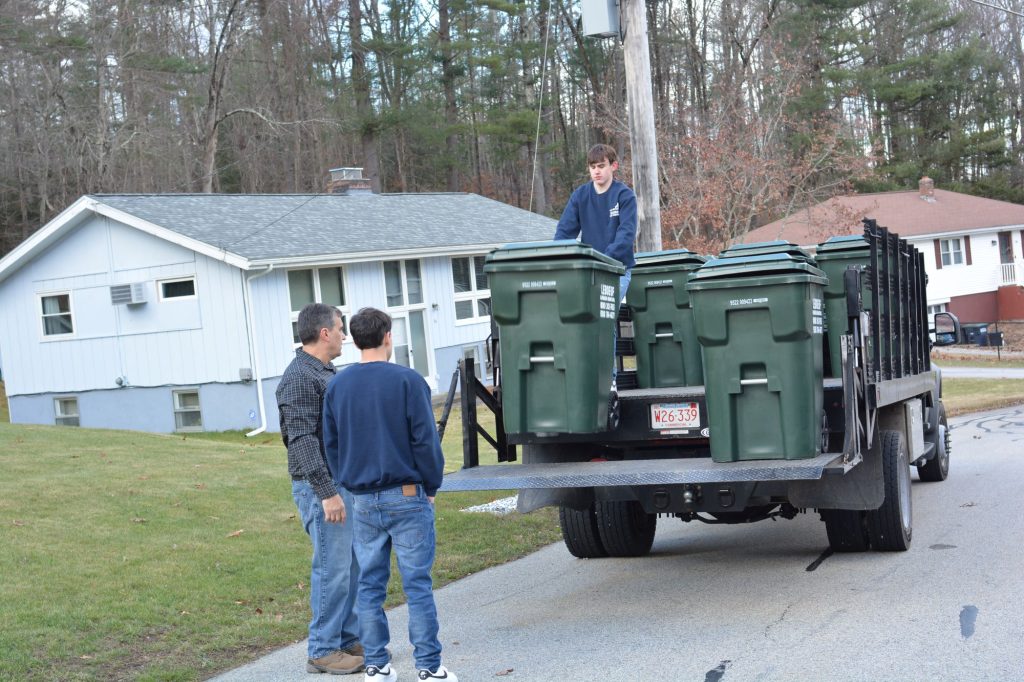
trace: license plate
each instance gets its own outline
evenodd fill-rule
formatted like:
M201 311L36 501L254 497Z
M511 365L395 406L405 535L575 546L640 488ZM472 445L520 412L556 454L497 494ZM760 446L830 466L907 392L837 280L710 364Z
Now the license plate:
M697 402L665 404L655 404L650 406L651 414L651 429L662 431L679 431L700 428L700 408Z

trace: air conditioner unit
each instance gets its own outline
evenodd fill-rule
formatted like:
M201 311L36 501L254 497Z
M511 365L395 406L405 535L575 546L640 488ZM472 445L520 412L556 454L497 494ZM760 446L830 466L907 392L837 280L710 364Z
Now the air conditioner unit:
M146 288L145 283L132 283L128 284L114 285L110 287L111 305L138 305L146 303Z

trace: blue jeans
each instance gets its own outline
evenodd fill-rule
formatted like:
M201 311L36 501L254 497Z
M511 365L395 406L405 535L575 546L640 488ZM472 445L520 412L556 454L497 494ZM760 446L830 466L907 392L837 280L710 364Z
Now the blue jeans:
M303 527L312 541L312 566L310 582L310 603L313 617L309 625L308 658L319 658L339 649L347 648L358 641L358 623L353 609L358 585L358 569L353 550L352 496L348 491L340 490L348 516L343 524L329 523L325 520L322 503L307 481L292 481L292 490Z
M624 274L620 276L619 287L619 297L618 304L621 305L625 299L631 278L631 270L627 269ZM617 364L616 348L619 331L618 314L618 309L616 309L616 320L614 324L613 337L613 367L612 378L614 383L617 373Z
M441 662L441 645L438 639L439 624L432 589L431 570L435 554L434 509L420 485L416 485L416 496L404 496L400 486L369 494L354 495L355 549L360 569L357 609L366 665L384 666L390 659L385 649L391 638L384 608L393 547L407 600L409 639L414 649L414 659L418 669L436 670Z

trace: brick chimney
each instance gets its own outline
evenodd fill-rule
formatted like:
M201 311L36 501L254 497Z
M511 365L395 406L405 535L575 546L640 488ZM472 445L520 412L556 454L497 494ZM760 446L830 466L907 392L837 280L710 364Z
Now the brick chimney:
M934 191L934 181L927 176L923 176L919 181L919 194L922 199L931 202L935 202Z
M369 180L362 177L363 168L359 167L341 167L329 169L330 177L325 188L325 192L331 194L368 193L373 192Z

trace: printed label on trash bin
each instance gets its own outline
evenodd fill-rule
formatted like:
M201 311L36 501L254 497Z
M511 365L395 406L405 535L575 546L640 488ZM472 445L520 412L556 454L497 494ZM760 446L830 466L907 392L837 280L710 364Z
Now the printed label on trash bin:
M812 333L819 335L823 333L825 324L824 319L823 303L822 299L811 299L812 317Z
M520 288L524 289L552 288L556 286L557 282L553 280L545 280L543 281L523 281Z
M729 305L734 306L762 305L768 302L768 297L762 297L760 298L754 298L734 299L730 300Z
M615 287L612 285L601 284L599 299L600 301L600 317L608 319L616 319L617 315L617 303L615 299Z

